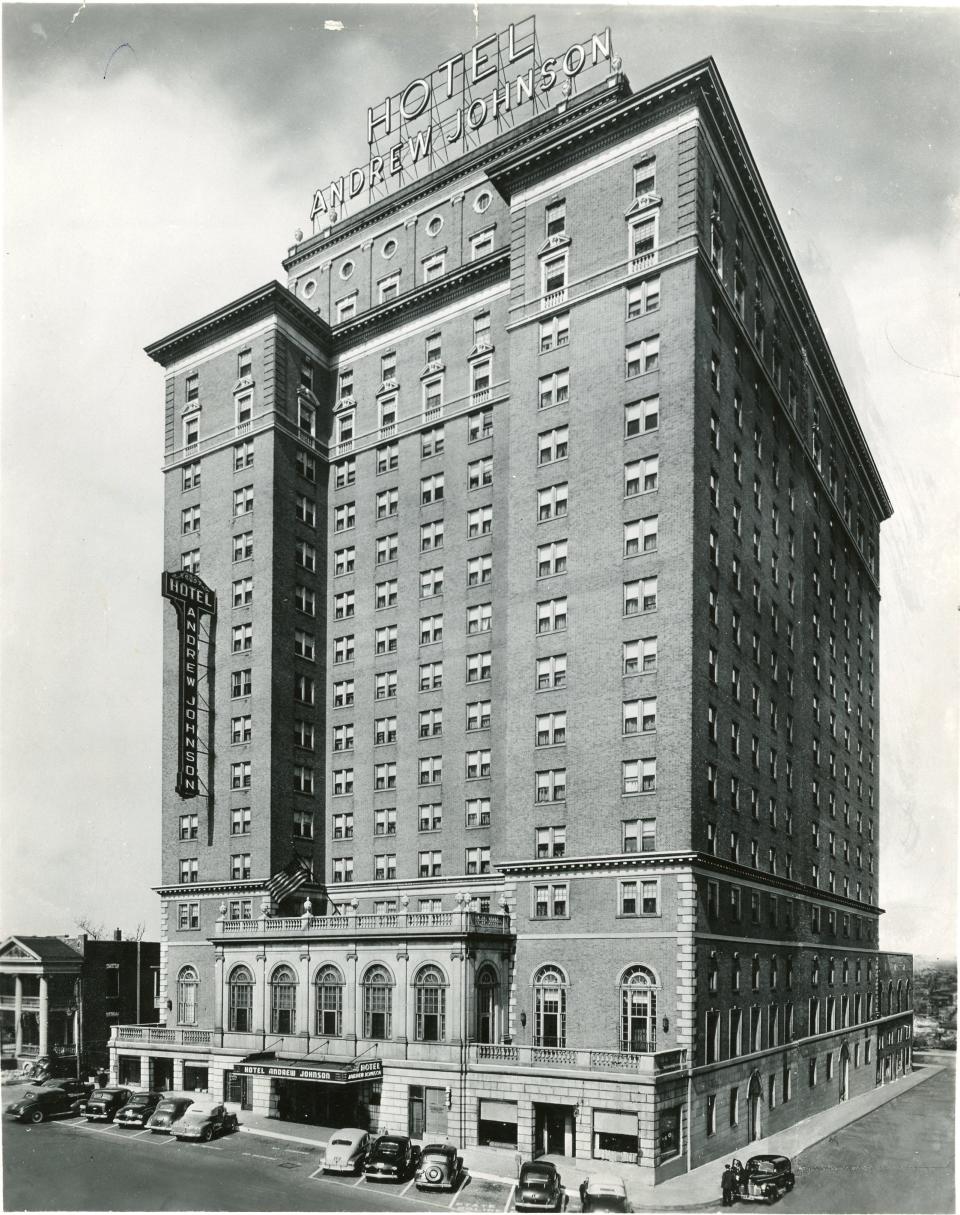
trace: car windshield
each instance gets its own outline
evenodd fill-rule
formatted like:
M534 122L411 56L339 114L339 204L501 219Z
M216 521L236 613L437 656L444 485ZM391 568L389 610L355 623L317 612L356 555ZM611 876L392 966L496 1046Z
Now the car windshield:
M755 1173L772 1173L778 1171L779 1165L777 1161L766 1159L758 1159L751 1162L748 1170Z
M131 1096L129 1103L132 1106L144 1106L152 1103L152 1098L147 1094L136 1094Z
M439 1151L432 1151L423 1155L424 1163L431 1163L443 1164L447 1163L448 1157L447 1153Z
M160 1102L157 1108L157 1113L176 1113L181 1107L181 1103L174 1101L165 1100Z
M333 1138L330 1142L332 1146L351 1146L353 1141L350 1139L337 1137L339 1138Z
M109 1090L96 1090L91 1095L91 1100L112 1100L117 1094Z
M544 1189L548 1187L550 1178L548 1176L540 1173L528 1174L525 1178L523 1184L529 1188L533 1188Z

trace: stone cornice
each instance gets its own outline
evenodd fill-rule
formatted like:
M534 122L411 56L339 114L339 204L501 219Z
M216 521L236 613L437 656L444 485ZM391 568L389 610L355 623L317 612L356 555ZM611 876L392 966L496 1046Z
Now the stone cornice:
M880 916L884 909L791 880L696 851L674 851L670 852L631 852L582 857L542 858L517 861L497 861L494 869L508 876L535 876L546 873L556 874L605 870L630 871L656 868L687 869L697 873L722 875L730 879L776 889L824 904L831 904L863 915Z
M267 316L276 315L301 328L310 339L323 349L329 349L331 342L329 325L300 301L285 287L274 280L225 305L211 313L146 346L145 353L164 367L187 354Z

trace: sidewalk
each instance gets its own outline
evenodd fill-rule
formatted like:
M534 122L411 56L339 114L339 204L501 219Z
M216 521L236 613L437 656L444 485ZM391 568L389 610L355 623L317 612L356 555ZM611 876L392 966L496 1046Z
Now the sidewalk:
M619 1175L624 1182L633 1211L650 1212L681 1208L711 1208L720 1206L720 1177L724 1161L720 1158L652 1188L640 1180L640 1169L636 1166L609 1163L605 1161L548 1155L540 1158L554 1163L561 1173L571 1204L578 1207L577 1188L582 1178L599 1173ZM781 1154L795 1160L802 1152L944 1070L943 1065L931 1060L895 1083L877 1088L800 1122L776 1134L743 1147L740 1151L741 1158L761 1154ZM244 1110L240 1114L240 1132L317 1148L319 1164L329 1135L336 1129L292 1122L283 1122ZM465 1166L475 1177L512 1186L517 1176L514 1150L483 1147L467 1147L462 1150Z

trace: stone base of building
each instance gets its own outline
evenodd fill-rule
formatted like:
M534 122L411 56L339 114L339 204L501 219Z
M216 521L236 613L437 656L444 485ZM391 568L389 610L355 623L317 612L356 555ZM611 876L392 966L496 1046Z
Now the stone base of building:
M751 1144L884 1083L893 1082L911 1069L910 1014L830 1033L712 1065L645 1075L516 1068L508 1060L461 1066L458 1062L382 1059L383 1078L348 1084L244 1074L239 1070L247 1056L225 1050L151 1047L148 1054L112 1044L110 1080L147 1089L204 1093L239 1113L245 1110L268 1117L329 1127L358 1126L376 1133L408 1134L419 1140L447 1139L461 1146L498 1146L527 1159L546 1154L637 1165L640 1181L651 1186L718 1158L749 1157Z

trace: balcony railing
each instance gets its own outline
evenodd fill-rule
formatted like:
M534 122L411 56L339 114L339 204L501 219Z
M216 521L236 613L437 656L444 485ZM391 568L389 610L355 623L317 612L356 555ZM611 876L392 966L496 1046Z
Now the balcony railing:
M194 1046L207 1045L211 1043L212 1034L210 1030L182 1028L171 1028L149 1025L118 1025L113 1027L112 1039L117 1042L137 1042L148 1044Z
M475 1044L470 1047L471 1063L535 1069L545 1068L587 1070L594 1072L627 1072L650 1076L678 1071L686 1065L686 1050L682 1049L643 1053L585 1048L564 1048L498 1044Z
M263 917L256 919L216 921L217 935L238 937L242 936L273 937L289 935L347 937L354 935L401 934L407 933L430 934L483 934L504 935L510 932L509 916L484 912L456 910L436 913L414 913L401 911L396 913L355 915L349 914L291 917Z
M566 285L553 291L544 294L541 305L542 309L548 309L560 304L567 302L568 296L568 289Z
M22 996L20 1004L23 1011L33 1011L39 1009L39 996ZM10 994L5 994L0 997L0 1009L11 1010L16 1007L16 999L14 995Z

